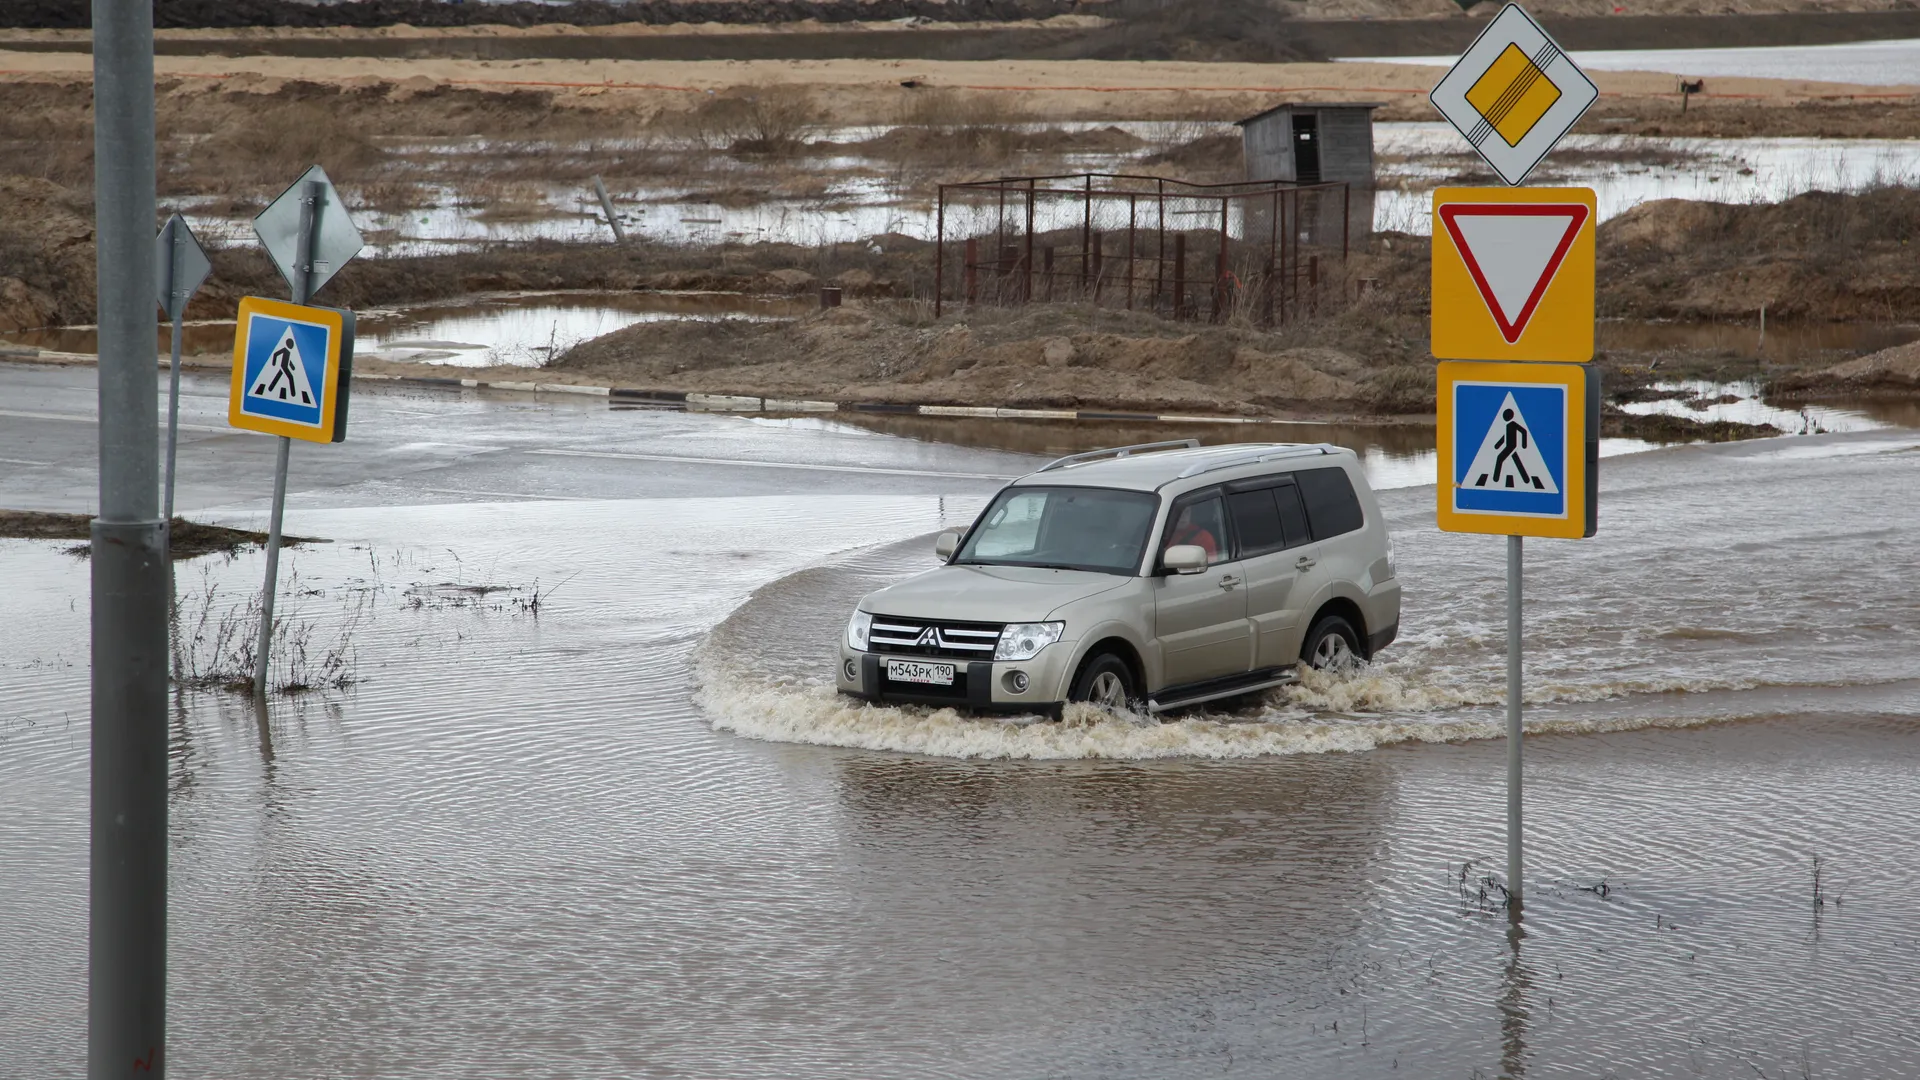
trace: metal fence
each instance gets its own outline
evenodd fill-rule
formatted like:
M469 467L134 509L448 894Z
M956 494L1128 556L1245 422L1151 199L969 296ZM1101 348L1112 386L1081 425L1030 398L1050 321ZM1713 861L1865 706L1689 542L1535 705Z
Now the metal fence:
M1278 181L1208 184L1122 174L1093 173L1024 177L939 185L935 280L935 316L953 303L1005 305L1068 300L1156 312L1170 318L1222 321L1241 315L1262 326L1284 323L1318 307L1324 281L1343 268L1351 236L1352 192L1346 183L1299 185Z

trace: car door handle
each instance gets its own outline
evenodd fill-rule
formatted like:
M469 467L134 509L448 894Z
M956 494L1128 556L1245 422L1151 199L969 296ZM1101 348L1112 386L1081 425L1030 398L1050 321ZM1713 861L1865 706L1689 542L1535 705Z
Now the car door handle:
M1295 567L1298 570L1303 572L1311 569L1316 563L1315 559L1305 556L1301 556L1296 560Z
M1242 581L1237 577L1229 575L1221 579L1218 583L1220 588L1224 590L1230 590L1234 588Z

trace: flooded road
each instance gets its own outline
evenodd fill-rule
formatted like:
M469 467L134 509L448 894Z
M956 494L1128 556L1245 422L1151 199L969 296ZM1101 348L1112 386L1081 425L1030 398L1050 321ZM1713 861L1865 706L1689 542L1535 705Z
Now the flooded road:
M172 707L171 1055L179 1075L292 1076L1029 1077L1650 1075L1884 1077L1920 1069L1906 1014L1920 982L1915 831L1920 825L1920 586L1920 432L1901 428L1627 454L1605 465L1599 537L1528 545L1529 857L1535 880L1522 936L1481 902L1483 879L1502 852L1504 749L1496 740L1504 647L1500 542L1434 531L1430 488L1397 486L1381 495L1407 592L1403 635L1375 669L1242 708L1147 725L1078 716L1059 726L840 704L825 687L827 655L858 593L930 564L930 533L965 520L1030 457L827 425L646 412L479 394L359 393L348 444L296 449L287 530L334 541L287 553L283 605L317 652L345 644L355 681L343 690L277 699L264 721L240 698L181 690ZM87 564L47 543L0 541L9 598L0 651L0 1076L78 1076L84 1071L87 752ZM0 505L87 509L92 373L0 367ZM182 501L195 517L243 526L264 517L272 441L220 432L218 385L189 376ZM183 610L222 609L258 586L258 556L183 564Z

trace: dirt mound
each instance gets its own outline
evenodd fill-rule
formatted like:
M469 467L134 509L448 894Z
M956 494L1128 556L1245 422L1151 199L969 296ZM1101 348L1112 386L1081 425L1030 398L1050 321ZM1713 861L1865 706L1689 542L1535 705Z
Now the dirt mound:
M1051 17L1074 9L1073 0L620 0L616 2L581 0L571 3L447 3L442 0L373 0L317 5L296 0L154 0L154 24L160 28L311 27L378 27L404 24L429 28L488 24L512 26L706 23L765 24L814 20L831 23L915 18L954 22L996 21ZM0 7L0 28L84 28L90 26L91 0L10 0Z
M1768 387L1769 398L1789 400L1813 400L1827 396L1848 396L1891 394L1904 397L1920 391L1920 342L1912 342L1838 364L1819 372L1790 374L1777 379Z
M1600 226L1598 260L1602 314L1613 316L1709 319L1750 318L1764 305L1771 317L1829 320L1909 318L1920 309L1920 264L1913 255L1915 241L1920 240L1920 189L1888 186L1855 195L1813 191L1778 203L1746 205L1657 200L1634 209Z
M1255 415L1371 412L1377 366L1342 350L1245 328L1172 323L1151 315L1064 305L975 311L961 321L927 322L924 305L898 302L842 306L790 324L718 324L629 328L578 346L553 365L568 376L639 387L925 404L977 404ZM1329 337L1349 337L1330 325L1320 329Z
M92 210L67 189L43 179L0 175L0 332L76 322L92 322L94 258Z

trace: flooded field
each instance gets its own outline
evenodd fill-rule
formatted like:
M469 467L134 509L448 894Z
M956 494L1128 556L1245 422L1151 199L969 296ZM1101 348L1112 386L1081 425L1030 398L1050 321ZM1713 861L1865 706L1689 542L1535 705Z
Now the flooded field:
M823 127L806 134L807 148L787 156L712 156L698 146L660 136L644 140L512 145L514 155L539 157L605 153L693 160L686 178L614 186L616 212L627 235L676 244L781 242L809 246L868 241L894 234L930 241L935 233L934 185L983 172L975 165L905 168L899 160L859 149L900 129ZM1877 184L1920 184L1920 141L1897 139L1736 138L1703 139L1576 135L1564 141L1539 181L1595 188L1602 221L1652 198L1680 198L1739 203L1776 201L1812 190L1853 191ZM589 182L486 181L480 193L430 179L462 162L495 152L483 139L397 144L392 152L412 159L422 185L403 208L364 202L354 210L373 253L394 256L440 253L535 241L589 242L614 239ZM1236 127L1217 123L1104 122L1006 123L1008 132L1026 132L1039 149L1015 155L985 171L1008 174L1094 171L1237 180L1242 174ZM1376 124L1380 190L1373 216L1378 230L1425 233L1432 188L1448 183L1482 183L1489 177L1444 121ZM235 208L225 196L174 201L202 237L214 243L250 243L252 208ZM1210 145L1212 156L1171 171L1153 158L1189 146ZM948 230L966 229L971 215L987 222L993 208L949 207ZM1069 150L1077 138L1108 149Z
M858 594L929 565L931 533L969 520L998 481L1036 460L815 422L628 412L465 394L373 392L355 398L356 441L296 455L289 531L334 541L287 553L285 609L317 654L345 646L351 682L253 711L243 698L181 689L172 698L171 1058L181 1075L632 1074L684 1077L1470 1075L1894 1076L1920 1067L1902 1018L1920 980L1920 946L1904 928L1920 894L1910 836L1920 824L1920 662L1914 653L1920 431L1895 429L1625 454L1605 465L1599 537L1528 545L1530 905L1520 934L1481 895L1502 849L1502 563L1497 539L1436 533L1430 487L1394 487L1381 495L1407 592L1402 639L1359 676L1315 680L1252 706L1148 722L1078 714L1059 724L846 704L828 690L826 659ZM87 565L48 543L0 541L12 602L0 632L0 956L0 1075L79 1075L84 1046L87 745ZM12 411L0 425L5 501L46 500L69 487L66 447L91 447L88 373L0 369ZM271 441L214 433L219 381L189 378L183 498L196 516L244 526L260 520ZM249 554L182 565L183 611L243 607L261 561Z
M1596 70L1669 72L1689 77L1732 76L1842 82L1873 85L1920 85L1920 40L1893 40L1806 46L1620 50L1578 50L1568 53L1579 66ZM1454 56L1340 58L1349 62L1403 63L1450 67L1458 57Z

